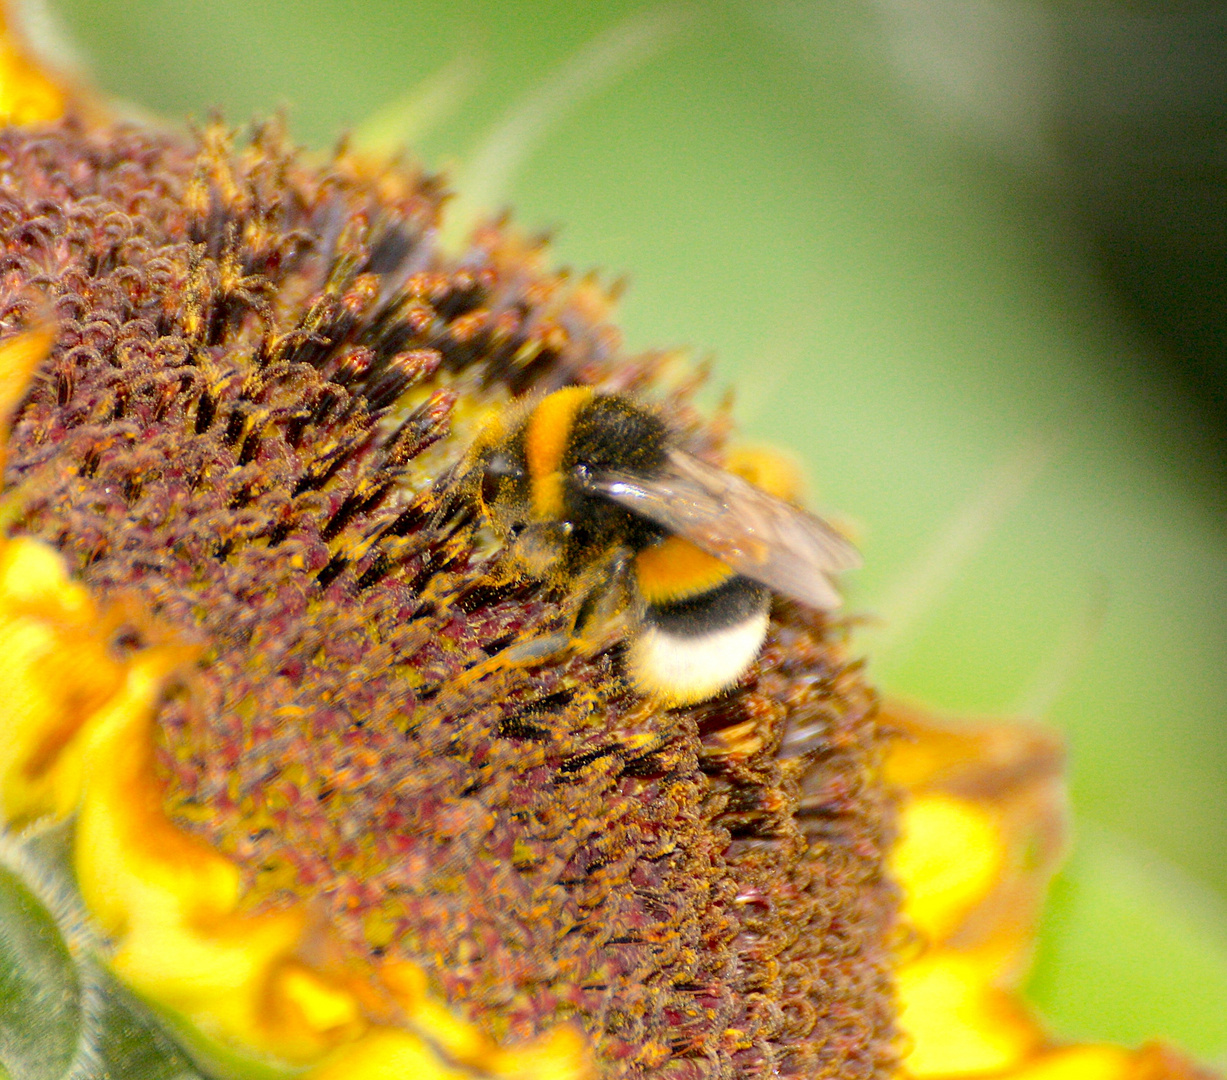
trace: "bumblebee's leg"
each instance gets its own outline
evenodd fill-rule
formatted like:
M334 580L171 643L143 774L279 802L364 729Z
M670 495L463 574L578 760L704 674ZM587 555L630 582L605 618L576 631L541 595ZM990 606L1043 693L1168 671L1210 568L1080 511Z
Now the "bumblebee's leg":
M632 559L627 553L619 551L589 585L579 606L571 633L572 647L585 656L594 656L604 651L622 639L642 618L642 604L633 583Z
M563 630L553 634L534 637L511 645L477 667L489 669L492 665L498 667L508 667L523 666L548 659L566 652L572 641L572 636L569 631Z
M537 636L510 645L484 660L480 661L449 679L446 686L453 691L462 691L494 672L519 667L525 667L540 663L567 652L573 637L568 629L553 634Z
M581 598L569 627L556 632L515 642L491 657L474 665L449 681L454 689L464 689L494 671L536 664L573 650L584 656L595 656L621 639L632 624L635 595L631 587L630 560L618 554L610 562L582 577L578 590Z

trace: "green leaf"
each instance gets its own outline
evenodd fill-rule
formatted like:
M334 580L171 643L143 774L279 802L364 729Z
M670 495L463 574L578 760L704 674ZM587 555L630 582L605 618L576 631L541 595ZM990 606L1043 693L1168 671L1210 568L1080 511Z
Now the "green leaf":
M101 1080L108 1077L124 1078L128 1080L201 1080L201 1074L195 1070L142 1004L107 975L99 974L99 1009L94 1018L97 1032L97 1060L106 1065L93 1074Z
M20 838L0 832L0 1077L9 1080L201 1080L199 1075L143 1006L106 974L98 958L98 944L90 931L65 863L71 829L58 826L34 830Z
M0 1071L13 1080L57 1080L65 1074L76 1054L82 1019L82 990L78 970L51 914L19 877L7 867L0 867Z

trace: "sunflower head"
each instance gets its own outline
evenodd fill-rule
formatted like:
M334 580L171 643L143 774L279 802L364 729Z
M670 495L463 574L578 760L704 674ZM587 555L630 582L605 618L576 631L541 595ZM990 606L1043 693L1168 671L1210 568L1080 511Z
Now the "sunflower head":
M184 891L198 911L259 924L280 986L313 978L309 954L343 985L355 964L386 983L411 964L434 993L499 1041L515 1043L573 1024L590 1038L602 1073L882 1074L895 1056L888 974L894 890L882 873L889 800L875 779L880 744L871 694L822 619L781 603L760 661L733 695L675 711L638 696L623 675L619 647L530 665L488 663L511 644L558 632L569 600L559 589L512 573L484 542L473 509L449 496L448 472L486 420L523 396L575 383L618 387L656 400L694 445L718 454L721 441L652 358L623 358L596 286L546 272L537 249L495 224L457 259L436 248L440 185L415 173L373 173L344 150L320 165L302 162L273 123L239 143L218 123L189 140L71 121L1 133L3 262L0 323L14 342L46 312L55 340L14 414L5 476L11 535L41 539L61 556L76 582L110 609L141 611L101 644L104 654L137 659L167 640L192 653L126 738L136 747L115 800L137 791L171 863L217 853ZM81 852L83 876L132 981L195 1016L190 994L176 992L159 933L129 941L150 895L114 880L123 836ZM398 1008L341 994L334 1004L317 988L312 1007L333 1014L315 1048L291 1022L211 1017L214 1033L238 1045L260 1033L287 1059L346 1040L371 1021L395 1023Z

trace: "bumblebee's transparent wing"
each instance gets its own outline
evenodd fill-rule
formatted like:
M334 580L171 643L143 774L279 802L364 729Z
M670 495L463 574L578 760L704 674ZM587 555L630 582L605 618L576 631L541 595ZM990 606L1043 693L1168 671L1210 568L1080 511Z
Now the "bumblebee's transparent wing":
M650 478L619 472L605 472L584 478L588 489L667 529L731 565L736 571L774 590L822 610L837 608L842 601L826 575L861 565L859 556L852 544L823 521L732 474L708 464L680 450L671 449L665 472Z

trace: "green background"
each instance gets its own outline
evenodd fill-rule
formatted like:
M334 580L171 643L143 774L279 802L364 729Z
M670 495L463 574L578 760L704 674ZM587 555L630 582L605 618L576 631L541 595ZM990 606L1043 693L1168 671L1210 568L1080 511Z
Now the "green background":
M1223 149L1227 22L1212 5L1026 3L1022 0L755 0L690 4L351 0L57 0L41 19L107 91L164 117L198 116L217 105L235 122L285 106L297 138L326 147L345 129L375 145L409 141L425 163L454 177L458 223L487 207L513 206L525 227L554 229L559 262L631 279L619 316L631 348L681 345L715 358L715 386L734 385L743 432L794 449L810 474L815 502L855 525L867 566L846 580L851 609L874 616L861 640L886 691L964 715L1037 715L1068 733L1078 839L1045 926L1031 992L1061 1035L1135 1042L1158 1035L1227 1063L1227 373L1223 328L1227 169Z

